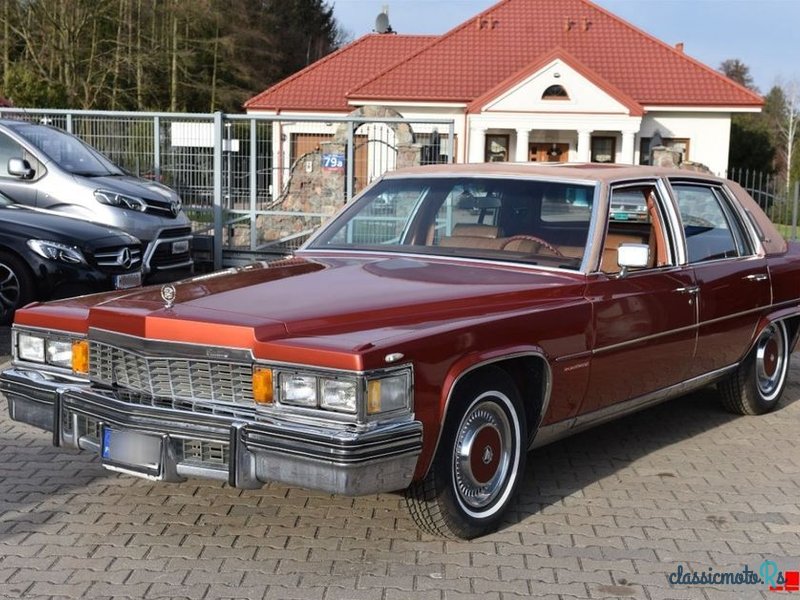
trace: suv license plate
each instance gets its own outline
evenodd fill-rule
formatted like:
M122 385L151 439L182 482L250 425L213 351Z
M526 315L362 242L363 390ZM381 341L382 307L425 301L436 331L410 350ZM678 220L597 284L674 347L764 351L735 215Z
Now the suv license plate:
M183 254L189 252L189 240L180 240L172 243L171 250L172 254Z
M105 461L137 471L157 474L160 470L162 450L162 438L152 435L144 434L132 431L120 430L104 427L102 435L101 458Z
M129 273L114 276L114 285L115 289L127 289L140 286L142 285L142 275L140 271Z

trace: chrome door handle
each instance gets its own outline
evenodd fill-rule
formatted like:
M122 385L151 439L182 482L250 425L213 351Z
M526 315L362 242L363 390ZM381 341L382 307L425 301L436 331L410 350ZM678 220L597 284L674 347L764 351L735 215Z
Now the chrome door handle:
M755 282L765 281L769 277L765 274L751 274L744 277L744 280Z
M699 291L699 286L689 286L685 287L680 287L675 290L677 292L683 294L689 294L693 295L698 293Z

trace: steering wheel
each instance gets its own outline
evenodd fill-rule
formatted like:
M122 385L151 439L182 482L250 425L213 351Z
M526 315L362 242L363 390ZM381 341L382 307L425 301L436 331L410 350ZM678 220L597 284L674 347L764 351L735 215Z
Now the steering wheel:
M545 240L532 235L515 235L508 238L501 247L501 250L505 250L508 245L517 240L525 240L532 241L539 244L542 247L546 249L556 256L563 257L563 254L554 246Z

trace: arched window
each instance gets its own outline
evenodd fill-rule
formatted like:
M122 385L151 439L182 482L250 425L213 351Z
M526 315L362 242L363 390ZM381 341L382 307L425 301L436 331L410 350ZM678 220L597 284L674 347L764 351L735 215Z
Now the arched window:
M544 92L542 96L542 100L569 100L569 96L567 92L563 86L557 84L548 87Z

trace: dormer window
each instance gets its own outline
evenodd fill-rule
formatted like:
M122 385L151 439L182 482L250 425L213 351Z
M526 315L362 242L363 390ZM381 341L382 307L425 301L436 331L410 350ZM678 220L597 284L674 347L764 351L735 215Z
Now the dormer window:
M567 92L563 86L559 85L552 85L547 88L544 92L542 96L542 100L569 100L569 96Z

